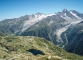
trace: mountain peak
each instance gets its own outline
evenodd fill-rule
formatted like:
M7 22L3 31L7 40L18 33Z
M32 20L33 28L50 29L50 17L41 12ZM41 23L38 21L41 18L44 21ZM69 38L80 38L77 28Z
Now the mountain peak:
M39 13L35 13L35 15L42 15L44 13L37 12Z
M64 7L64 11L67 11L66 7L65 9Z
M79 12L74 10L70 10L70 12L76 13L80 13Z
M69 10L65 9L62 11L63 13L68 12L68 11Z

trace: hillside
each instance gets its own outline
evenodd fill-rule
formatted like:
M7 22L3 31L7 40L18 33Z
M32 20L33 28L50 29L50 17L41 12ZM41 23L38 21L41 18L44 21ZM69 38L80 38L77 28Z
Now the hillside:
M82 58L81 56L69 53L60 48L56 46L52 43L43 38L34 37L32 36L33 37L29 36L24 37L22 36L10 36L12 37L4 36L0 36L0 60L83 60L83 56Z

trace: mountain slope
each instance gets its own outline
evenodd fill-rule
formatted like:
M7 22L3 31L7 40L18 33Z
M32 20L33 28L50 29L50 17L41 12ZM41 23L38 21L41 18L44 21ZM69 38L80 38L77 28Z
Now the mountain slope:
M46 59L55 60L69 60L67 59L72 60L77 60L75 59L82 60L83 58L83 57L73 54L68 53L62 49L56 46L52 43L43 38L34 37L28 36L29 37L15 36L10 37L6 36L0 36L0 59L2 59L6 60L4 59L9 60L29 60L27 59L32 60L36 60L34 59L39 60L48 60Z
M22 16L18 18L8 19L6 19L0 22L0 33L6 35L19 35L31 26L40 21L44 18L48 17L49 16L56 15L54 14L47 14L37 13L35 14Z
M78 24L69 28L66 32L67 36L68 42L67 46L65 48L67 51L77 54L83 55L82 51L83 53L83 22L82 22Z
M25 36L34 36L43 37L51 41L56 44L63 42L60 40L61 41L56 40L58 41L54 40L57 39L56 32L56 30L68 24L66 23L65 19L62 18L56 15L52 15L54 16L50 16L35 24L29 28L20 35Z

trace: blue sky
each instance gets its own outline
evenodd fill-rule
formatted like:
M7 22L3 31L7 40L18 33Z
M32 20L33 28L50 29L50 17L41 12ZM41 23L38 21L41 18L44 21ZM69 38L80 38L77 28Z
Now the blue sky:
M69 10L75 10L81 13L83 13L83 0L0 0L0 20L7 19L15 18L26 15L34 14L38 12L47 14L54 13L61 11L65 8Z

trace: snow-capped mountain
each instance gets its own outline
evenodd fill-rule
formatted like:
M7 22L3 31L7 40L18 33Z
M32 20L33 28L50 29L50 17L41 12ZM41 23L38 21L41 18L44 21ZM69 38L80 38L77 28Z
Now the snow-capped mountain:
M74 10L72 10L69 12L78 18L83 19L83 14L78 12Z
M32 15L31 15L28 20L24 21L24 23L23 27L22 32L24 31L31 26L40 21L43 21L41 20L49 16L56 15L54 14L45 14L41 13L37 13Z
M16 34L14 35L18 34L17 35L23 32L28 28L36 23L40 21L43 21L41 20L49 16L56 15L54 14L45 14L41 13L37 13L35 14L22 16L19 18L10 19L6 19L0 22L0 29L1 27L0 31L3 35L3 32L5 34L9 33L12 34ZM9 28L7 29L5 31L5 28ZM4 26L4 24L5 24L5 25Z
M45 20L49 17L51 20L54 19L55 20L56 18L53 18L57 16L57 19L59 18L60 19L64 21L65 20L65 21L70 21L67 23L71 22L75 20L76 21L76 20L82 20L83 19L83 14L80 13L74 10L71 10L69 11L67 9L64 9L62 12L59 12L55 14L43 14L43 13L40 13L39 12L31 15L25 15L25 16L22 16L20 18L14 18L14 19L6 19L0 22L0 27L1 29L0 30L2 34L5 32L5 33L17 34L17 35L20 34L29 28L27 29L38 22L40 22L40 21ZM49 22L49 25L53 23L53 21ZM4 28L9 28L5 30ZM47 21L50 20L48 19ZM59 20L56 20L59 21ZM9 31L9 32L6 32ZM63 20L63 19L65 19ZM6 24L4 25L4 24ZM4 30L4 31L3 31Z
M83 17L83 14L80 13L74 10L67 11L69 10L65 9L63 11L58 13L58 15L65 19L66 20L70 20L68 21L72 20L70 21L75 20L79 20L83 19L82 15Z
M30 15L28 15L22 16L18 18L10 19L6 19L0 22L0 34L7 35L15 35L30 36L36 36L45 38L50 41L57 45L58 46L59 46L66 49L66 45L67 47L67 48L71 46L72 43L68 42L74 39L73 38L70 40L71 37L70 37L72 34L73 33L72 30L74 28L80 24L79 27L78 26L75 33L83 33L82 29L83 30L81 22L82 24L83 20L83 14L80 13L74 10L67 11L69 10L65 9L61 12L59 12L55 14L48 14L38 13L40 12ZM78 34L75 36L74 37L78 36ZM67 32L71 32L71 35L70 33L69 33ZM71 27L73 26L73 28L70 28ZM72 49L68 50L69 51Z
M63 43L63 41L61 37L62 34L69 28L70 26L75 25L81 22L81 21L83 21L82 18L80 16L79 17L77 15L75 15L75 13L73 12L74 10L73 11L71 10L71 11L68 11L67 9L64 9L62 12L58 12L58 13L54 14L51 15L51 16L48 16L48 15L43 15L45 17L40 20L40 22L38 21L38 23L35 24L33 24L34 26L30 27L29 29L27 29L22 33L22 35L29 35L29 33L30 33L30 35L34 35L35 34L36 35L37 34L38 37L38 34L40 33L36 32L33 34L33 31L37 29L39 29L43 27L44 28L45 26L49 27L50 29L46 28L51 31L50 34L53 34L53 36L56 35L56 37L57 38L55 43L56 45L56 42L58 43ZM48 38L47 37L46 38L49 40L53 40L54 39L54 37L51 38L51 37ZM40 14L39 13L35 15L38 16L40 18L40 15L42 17L42 14ZM48 34L48 36L51 36L51 35L49 35L49 33L47 33ZM26 26L29 26L29 25L26 25ZM36 29L33 28L35 27ZM40 27L42 25L42 27ZM49 27L50 25L51 27ZM28 30L30 30L30 32ZM79 18L81 18L79 19ZM43 26L43 25L45 25ZM42 36L42 35L40 37ZM44 37L46 37L44 36ZM71 12L72 12L72 13ZM35 20L36 21L36 20ZM54 27L53 26L54 26ZM41 30L40 30L41 31ZM28 31L28 32L27 32ZM48 31L49 32L49 31ZM28 34L27 34L28 33ZM46 34L46 33L45 33Z

